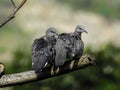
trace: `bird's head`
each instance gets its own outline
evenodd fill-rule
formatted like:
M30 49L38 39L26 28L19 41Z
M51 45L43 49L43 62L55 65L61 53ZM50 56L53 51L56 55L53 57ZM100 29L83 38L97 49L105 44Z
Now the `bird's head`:
M58 35L55 28L48 28L48 30L46 32L46 36L50 36L53 37L51 36L57 37Z
M78 25L75 30L76 33L80 33L80 34L84 32L88 34L88 33L84 28L83 26L79 25Z

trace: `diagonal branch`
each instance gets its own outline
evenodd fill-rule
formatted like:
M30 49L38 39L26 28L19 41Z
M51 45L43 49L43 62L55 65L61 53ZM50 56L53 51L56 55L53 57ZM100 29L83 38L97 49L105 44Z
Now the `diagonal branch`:
M18 85L28 83L35 81L43 80L49 78L57 76L71 72L77 70L87 68L89 66L94 65L96 61L95 58L89 55L85 55L83 56L78 60L66 61L64 65L60 67L52 67L54 66L50 67L44 68L42 72L36 73L33 71L32 70L20 73L13 74L3 75L0 79L0 87L4 87L9 86Z
M1 21L0 22L0 28L6 24L8 22L14 18L15 18L15 15L18 11L25 3L27 0L23 0L18 6L16 6L13 0L11 0L11 2L14 8L12 13L7 17L3 20Z

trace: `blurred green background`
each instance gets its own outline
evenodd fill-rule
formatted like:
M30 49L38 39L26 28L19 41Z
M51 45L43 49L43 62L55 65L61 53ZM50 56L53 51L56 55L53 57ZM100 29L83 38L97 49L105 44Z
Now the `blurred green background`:
M6 73L16 73L25 71L31 69L31 45L34 39L38 38L44 34L47 28L51 27L55 27L59 33L66 32L72 32L78 24L83 25L87 30L89 34L88 35L84 34L82 37L85 43L85 47L84 54L87 53L96 57L97 63L96 65L85 69L76 71L68 74L53 78L41 81L31 83L23 85L3 88L0 88L0 90L22 90L20 89L27 90L69 90L119 90L120 86L120 67L119 69L120 63L120 26L120 0L28 0L27 2L16 15L16 18L15 18L0 29L0 62L4 63L6 67ZM13 8L9 0L0 0L0 21L8 15L9 15ZM21 0L14 0L18 4Z

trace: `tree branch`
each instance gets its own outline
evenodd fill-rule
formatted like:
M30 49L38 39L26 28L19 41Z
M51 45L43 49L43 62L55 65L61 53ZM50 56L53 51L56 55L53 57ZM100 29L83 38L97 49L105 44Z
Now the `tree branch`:
M11 0L11 2L14 8L12 13L7 17L3 20L1 21L0 22L0 28L6 24L8 22L14 18L15 18L15 15L20 8L24 5L27 0L23 0L18 6L16 6L13 0Z
M53 67L48 67L44 68L42 72L36 73L33 71L32 70L20 73L13 74L3 75L0 79L0 87L4 87L9 86L18 85L28 83L35 81L42 80L53 77L68 73L79 69L83 69L88 67L89 66L94 65L96 61L95 58L89 55L85 55L83 56L78 60L66 61L64 65L60 67L56 67L52 66Z

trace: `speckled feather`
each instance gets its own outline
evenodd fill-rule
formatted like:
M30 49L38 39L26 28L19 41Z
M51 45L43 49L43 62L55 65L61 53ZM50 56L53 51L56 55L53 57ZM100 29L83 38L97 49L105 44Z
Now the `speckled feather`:
M32 69L36 71L41 71L47 64L48 63L52 60L53 60L53 59L55 55L53 54L55 54L54 51L54 45L56 41L56 38L57 34L54 28L50 29L52 28L48 29L48 30L45 36L42 37L38 39L34 40L34 41L32 45ZM51 32L51 29L53 31L54 29L54 32Z
M70 60L74 58L77 59L81 57L83 52L84 46L84 44L81 38L81 34L82 32L86 32L87 33L87 31L85 31L81 25L78 25L73 33L64 33L60 34L56 42L55 49L56 53L55 60L55 65L58 66L62 66L65 62L66 59L70 59Z

